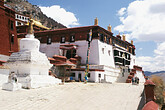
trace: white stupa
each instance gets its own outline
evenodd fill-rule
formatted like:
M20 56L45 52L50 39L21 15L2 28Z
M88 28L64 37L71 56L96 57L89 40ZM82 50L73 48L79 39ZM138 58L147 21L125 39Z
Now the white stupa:
M46 86L51 84L60 83L61 81L61 80L51 76L49 76L48 72L52 65L48 60L47 56L39 51L40 43L40 42L38 39L34 38L32 21L31 19L29 25L28 34L24 37L27 37L20 40L20 51L12 54L6 64L10 69L10 72L14 72L17 75L18 83L21 83L23 88L36 88Z

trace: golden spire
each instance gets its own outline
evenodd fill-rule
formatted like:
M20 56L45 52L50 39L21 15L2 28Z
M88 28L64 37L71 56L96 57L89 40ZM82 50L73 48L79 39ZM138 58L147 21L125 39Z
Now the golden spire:
M111 26L109 23L108 30L110 33L111 31L112 33Z
M133 45L133 40L131 40L131 44Z
M94 25L98 25L98 18L96 16L95 20Z
M33 34L33 20L31 18L29 21L28 34Z
M123 37L123 41L126 41L126 37L124 33L122 36Z

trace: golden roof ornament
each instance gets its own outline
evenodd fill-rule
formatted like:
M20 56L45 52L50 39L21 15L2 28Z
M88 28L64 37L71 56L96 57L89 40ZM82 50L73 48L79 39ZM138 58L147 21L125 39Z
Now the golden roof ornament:
M29 21L28 34L33 34L34 30L33 29L33 20L31 18Z
M124 34L121 36L123 37L123 41L126 41L126 35Z
M112 33L111 26L109 23L108 30L110 33L111 31Z
M94 25L98 25L98 18L96 16Z

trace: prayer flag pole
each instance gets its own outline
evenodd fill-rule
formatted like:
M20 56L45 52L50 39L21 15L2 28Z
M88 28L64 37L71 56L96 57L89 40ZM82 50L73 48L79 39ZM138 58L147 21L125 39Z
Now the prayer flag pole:
M89 53L90 49L90 43L92 40L92 29L90 29L89 36L87 39L88 40L88 44L87 55L86 63L85 74L84 81L86 84L88 80L87 80L89 69L89 55L90 51Z

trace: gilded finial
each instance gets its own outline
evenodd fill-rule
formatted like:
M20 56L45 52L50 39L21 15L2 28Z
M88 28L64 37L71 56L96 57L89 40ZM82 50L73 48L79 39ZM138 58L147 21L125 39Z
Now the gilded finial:
M98 25L98 18L96 16L94 25Z
M133 45L133 40L131 40L131 44Z
M108 30L110 33L111 31L112 33L111 26L109 23Z
M31 18L29 21L28 34L33 34L33 20Z
M126 35L124 34L122 35L123 41L126 41Z

